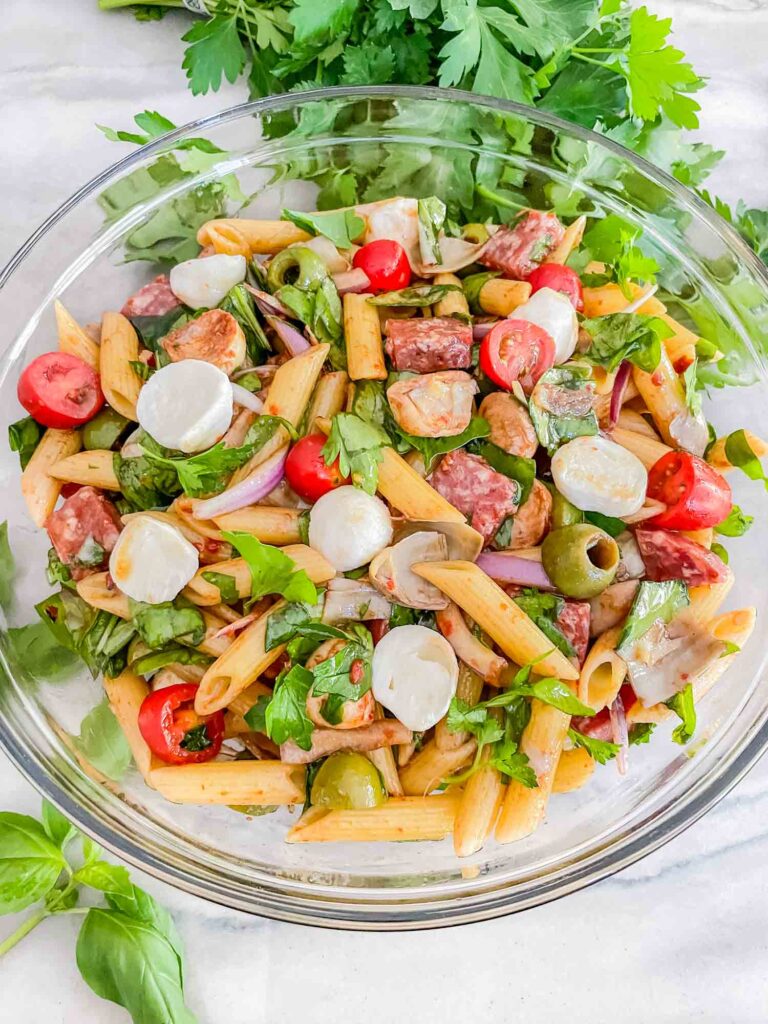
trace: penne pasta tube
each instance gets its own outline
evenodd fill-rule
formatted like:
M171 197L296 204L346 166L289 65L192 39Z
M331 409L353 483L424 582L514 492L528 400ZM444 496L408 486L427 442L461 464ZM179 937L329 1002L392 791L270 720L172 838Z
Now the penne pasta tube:
M467 519L424 479L392 447L383 447L378 476L378 490L384 498L407 518L432 522L453 522L465 524Z
M303 803L305 796L305 768L301 765L294 765L272 760L239 760L154 768L150 775L151 784L167 799L174 803L193 804L255 805L287 805Z
M147 784L152 785L150 776L153 765L153 756L141 734L138 724L139 711L144 700L150 691L149 686L142 677L129 670L125 670L117 678L103 677L103 684L111 708L125 736L138 769Z
M693 363L696 357L696 336L683 327L684 334L677 334L663 341L663 345L672 365L677 372L681 372ZM664 314L663 318L668 322L675 322Z
M617 424L618 429L625 430L641 434L654 440L660 442L659 436L654 428L643 415L631 409L623 408L620 413Z
M63 482L69 482L114 491L120 491L120 485L113 468L114 460L114 452L107 450L90 450L79 452L62 459L51 466L49 471L51 476Z
M582 214L572 222L566 229L560 242L544 261L544 263L564 265L571 254L581 243L585 230L587 218Z
M451 834L460 798L460 793L446 793L437 796L391 798L378 807L360 810L327 810L313 806L286 835L287 843L316 842L439 840Z
M198 231L197 239L201 246L213 246L217 253L226 253L232 255L244 255L246 259L255 254L272 255L293 244L309 241L311 236L289 221L275 221L227 218L207 221Z
M470 856L481 849L494 826L503 796L504 788L499 770L483 764L467 782L455 817L453 838L455 854L460 857ZM489 754L490 748L486 747L483 753L484 758Z
M271 688L258 680L251 684L244 690L232 699L229 709L236 714L243 716L257 703L260 696L271 696L272 692Z
M96 343L76 321L59 300L55 300L54 307L60 351L76 356L95 369L99 370L100 360L100 354L99 347Z
M195 709L199 715L206 715L231 705L234 698L258 678L261 673L278 659L285 649L283 644L268 652L265 650L266 628L269 615L285 607L286 601L279 601L243 630L207 670L201 681L195 700Z
M198 549L201 562L210 568L211 564L222 560L230 554L232 549L230 544L223 540L219 531L215 539L209 536L207 531L203 531L198 528L202 521L180 515L178 506L172 504L167 511L155 510L145 510L138 512L125 514L121 518L123 523L140 516L153 518L168 523L181 532L183 536Z
M567 658L561 653L512 599L474 563L461 561L416 562L412 567L414 572L433 583L470 616L499 646L511 659L522 665L536 661L535 672L540 675L551 675L563 680L577 680L578 672Z
M631 452L642 462L646 469L650 469L662 456L674 450L667 445L644 434L617 427L610 431L608 436L617 443Z
M103 392L109 405L119 413L130 420L137 421L136 405L142 382L129 363L139 359L139 343L137 334L130 321L118 312L106 312L102 319L99 373Z
M125 594L113 587L107 586L108 572L101 572L91 574L77 582L76 587L77 593L87 604L98 609L107 611L123 619L129 619L131 615L129 599Z
M710 527L697 530L685 531L681 531L685 536L704 547L711 549L714 538L714 528Z
M534 699L531 708L531 718L523 733L520 748L528 757L537 776L538 786L530 789L513 779L508 785L494 835L499 843L507 843L522 839L534 832L544 818L559 760L570 723L570 716L552 707Z
M469 317L469 311L468 302L462 290L449 292L434 305L434 313L436 317L448 317L452 316ZM454 274L448 273L434 275L433 283L437 285L449 285L462 287L460 279Z
M318 382L310 404L306 419L306 429L308 434L316 433L318 429L315 421L319 418L331 420L334 415L345 410L347 401L347 392L349 385L349 378L346 372L341 371L322 374Z
M531 297L531 285L527 282L508 280L504 278L492 278L485 283L480 290L478 298L479 305L485 313L501 317L506 317Z
M589 319L613 313L622 312L629 302L640 297L646 289L637 284L631 283L629 287L631 294L630 301L626 298L619 285L614 283L609 283L595 288L585 287L583 291L584 295L584 316ZM660 316L666 312L666 306L654 296L650 296L636 312L647 315Z
M719 583L701 585L689 588L689 614L693 614L699 623L706 624L712 620L733 586L735 579L734 574L729 571L727 578Z
M573 791L580 788L586 784L594 772L595 768L595 762L584 748L578 747L573 749L563 751L559 759L552 786L552 793L564 793Z
M54 509L61 490L62 481L52 476L49 471L56 464L79 451L81 447L81 437L78 431L47 429L21 475L21 491L30 516L37 527L42 527Z
M301 513L299 509L265 506L252 506L217 517L214 522L221 531L242 531L253 535L263 543L281 546L295 544L300 541L300 519Z
M348 293L343 296L343 308L344 330L349 377L352 381L363 380L386 380L388 374L385 362L380 322L377 308L368 302L369 294Z
M670 432L670 426L677 416L685 417L688 412L683 384L673 367L666 350L662 348L660 361L653 373L647 373L636 366L632 368L633 379L651 415L657 429L666 443L675 448L677 442Z
M717 470L724 473L733 468L725 452L727 436L716 439L706 455L706 461ZM761 438L747 430L744 430L744 437L757 458L761 458L768 455L768 443Z
M415 796L426 796L438 787L443 780L452 775L468 764L474 755L477 745L473 737L460 746L449 749L440 749L434 739L425 744L410 760L400 772L400 779L404 794Z
M206 573L213 572L232 577L239 599L250 597L252 586L252 577L247 561L243 558L233 558L200 568L184 590L185 597L199 605L214 605L223 599L218 586L204 578ZM292 559L297 570L304 570L314 583L323 583L335 577L336 571L325 558L314 549L302 544L297 544L284 547L282 552Z
M588 653L581 670L578 686L578 699L593 708L596 713L612 703L618 694L625 680L627 671L626 662L615 651L623 626L617 626L608 630L597 638Z

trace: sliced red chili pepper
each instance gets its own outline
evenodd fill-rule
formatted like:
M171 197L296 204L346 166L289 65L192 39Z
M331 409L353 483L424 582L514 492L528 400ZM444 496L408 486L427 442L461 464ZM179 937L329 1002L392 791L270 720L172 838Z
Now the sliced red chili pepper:
M168 764L190 764L206 762L216 756L221 748L224 732L224 711L218 711L208 716L199 716L193 708L198 685L194 683L181 683L154 691L145 698L139 711L138 722L140 732L153 754Z

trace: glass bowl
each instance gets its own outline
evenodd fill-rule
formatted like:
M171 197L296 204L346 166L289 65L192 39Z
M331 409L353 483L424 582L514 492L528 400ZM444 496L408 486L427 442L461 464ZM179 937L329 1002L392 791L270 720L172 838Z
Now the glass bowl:
M56 346L52 301L59 296L81 323L96 320L158 271L143 262L124 263L126 249L183 253L211 201L233 213L241 203L251 216L276 217L283 206L305 209L391 195L439 195L460 206L465 219L507 216L520 205L551 206L573 215L602 208L644 228L644 245L661 264L660 281L680 299L672 308L720 344L732 379L748 386L716 393L707 411L721 432L747 426L756 433L768 434L768 281L763 267L734 231L680 183L606 139L527 107L445 90L383 87L315 91L246 104L191 124L135 152L84 186L35 232L0 275L0 316L5 354L0 375L2 427L22 415L14 396L18 373L30 358ZM768 741L768 688L765 635L761 624L732 669L700 705L698 735L690 750L669 742L670 726L660 727L650 745L632 748L631 773L621 778L610 763L580 792L552 797L545 825L519 844L488 847L462 862L454 858L451 843L284 845L283 837L291 818L288 809L251 820L228 809L171 805L145 787L135 770L118 785L101 785L84 772L70 749L84 714L101 699L101 685L84 673L60 682L33 680L5 627L1 636L6 678L0 686L0 744L31 782L88 833L124 859L187 891L232 907L294 922L365 929L421 928L480 920L535 906L617 871L675 836L721 798L761 755ZM20 498L18 459L1 445L0 484L18 570L10 623L15 626L34 619L33 604L50 592L43 575L48 539L31 525ZM731 547L736 580L728 606L768 605L766 496L758 484L732 477L737 499L757 516L751 534ZM201 136L215 145L204 149L184 145Z

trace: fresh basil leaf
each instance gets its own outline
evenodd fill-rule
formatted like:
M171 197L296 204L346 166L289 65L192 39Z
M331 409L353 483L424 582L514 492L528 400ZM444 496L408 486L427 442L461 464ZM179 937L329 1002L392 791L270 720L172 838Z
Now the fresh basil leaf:
M265 357L272 352L271 346L263 328L257 317L253 299L243 284L238 284L229 291L225 297L219 304L219 308L231 314L237 321L243 331L246 341L247 353L253 363L257 365L264 361Z
M268 736L278 745L292 738L303 750L310 750L312 741L311 736L314 727L306 712L306 700L313 682L313 673L299 665L295 665L288 670L281 673L277 678L271 699L265 711L265 722Z
M596 512L585 512L584 517L585 521L597 526L612 537L615 538L627 531L627 525L623 520Z
M1 812L0 817L0 915L18 912L45 896L54 886L66 863L60 848L46 834L42 826L31 817L11 812Z
M631 726L629 730L629 745L638 745L648 743L652 734L656 727L656 723L636 723Z
M477 440L470 443L467 447L468 451L483 458L493 469L514 480L520 485L520 496L519 505L523 504L528 498L536 476L536 464L534 460L510 454L490 441L484 440Z
M263 694L258 697L256 704L252 706L244 716L245 721L254 732L258 732L267 735L266 715L266 711L271 700L270 696Z
M173 601L151 604L130 600L131 619L141 639L152 649L162 648L173 641L182 640L191 646L201 643L205 635L205 622L199 609L180 596Z
M103 860L97 860L85 864L74 873L73 880L80 884L85 885L103 892L107 892L130 896L133 887L127 869Z
M223 535L247 562L251 575L251 602L270 594L280 594L290 602L303 602L314 604L318 597L316 588L304 569L297 570L294 561L280 549L260 542L256 537L243 531L224 531Z
M280 645L288 643L299 636L310 641L316 646L328 639L349 639L349 635L337 628L319 621L323 606L298 602L291 603L268 617L266 629L265 650L269 651Z
M73 739L75 747L88 763L112 781L119 782L125 774L132 761L131 751L124 733L105 698L88 713L82 721L79 735Z
M317 213L306 213L284 209L281 212L281 219L290 221L311 235L320 235L326 237L339 249L348 249L361 237L365 230L365 221L352 210L334 210Z
M389 438L382 429L350 413L339 413L333 417L330 434L322 452L326 465L331 465L338 457L341 474L345 477L351 477L352 483L370 494L375 494L378 477L378 465L382 458L382 447L390 444Z
M313 310L308 325L319 342L331 344L329 359L334 370L346 369L346 350L343 340L343 318L341 300L334 282L330 277L326 277L321 282L314 294Z
M693 688L692 684L688 683L683 690L674 695L666 704L681 719L681 724L674 729L672 737L673 741L681 745L686 745L694 735L697 717L695 708Z
M532 589L526 589L514 598L515 602L541 630L555 646L559 650L568 658L575 657L576 651L557 623L558 618L565 605L564 599L552 594Z
M465 430L459 434L446 437L433 438L429 437L420 437L408 434L403 431L399 431L402 438L412 447L420 452L424 461L426 472L430 471L436 459L440 456L465 446L471 441L487 437L490 433L490 427L486 420L478 416L474 416Z
M130 884L129 890L114 891L106 890L106 899L111 908L119 911L126 916L151 926L168 941L177 956L181 973L184 950L181 939L169 913L153 899L151 895L134 884Z
M148 923L115 910L90 908L78 936L76 955L78 967L84 980L98 996L124 1007L138 1024L195 1024L195 1018L185 1006L181 971L176 951L160 931Z
M236 382L239 386L244 388L251 393L255 393L261 391L263 386L261 379L257 373L253 372L249 372L237 377Z
M568 729L568 735L571 740L576 746L584 748L593 760L600 764L604 764L609 760L615 758L621 748L618 744L588 736L574 729Z
M745 514L739 506L734 504L730 512L726 518L714 528L716 533L724 536L735 537L743 536L750 529L755 517Z
M234 576L210 570L202 572L202 578L206 581L217 587L219 591L220 601L227 604L233 604L239 600L239 594Z
M158 464L154 457L150 459L147 455L123 458L117 451L113 456L113 467L122 493L136 510L144 510L167 507L181 489L175 469Z
M745 431L741 429L729 434L725 442L725 455L729 463L743 472L749 479L762 482L768 491L768 479L758 457L753 450Z
M78 655L60 644L46 625L41 621L24 626L10 628L7 635L16 661L34 682L56 683L69 678L83 665Z
M192 320L189 312L180 305L163 314L156 316L139 316L130 318L132 324L136 330L144 347L150 350L154 355L157 368L167 365L170 359L162 343L163 339L172 331Z
M0 523L0 608L8 612L13 602L13 582L15 574L15 562L10 545L7 520Z
M182 664L200 665L206 667L210 665L214 659L208 655L193 648L173 644L155 651L141 655L130 662L130 667L135 673L145 676L150 675L167 665L176 664Z
M41 818L44 830L49 839L62 851L71 840L77 836L78 830L55 806L45 799L42 802Z
M31 416L27 416L9 425L8 430L9 446L11 451L18 452L21 469L26 468L44 433L45 428L35 421Z
M392 603L391 608L389 622L389 627L392 629L398 626L412 624L423 625L429 628L436 629L435 613L431 611L410 608L396 603Z
M432 305L438 302L450 292L461 291L461 287L456 285L434 284L417 285L394 291L380 293L369 297L367 301L374 306L382 306L395 308L402 307L423 307Z
M386 383L381 381L359 381L354 384L354 394L350 411L362 420L381 431L383 435L387 435L390 443L400 452L408 451L408 445L401 437L386 397Z
M539 441L551 456L561 444L579 436L595 436L599 430L598 420L594 409L595 387L590 371L587 367L575 365L553 367L542 375L536 384L530 397L529 412Z
M675 333L666 322L657 317L631 313L614 313L592 319L585 319L581 325L592 338L591 346L582 357L613 372L625 358L644 371L650 373L658 366L661 356L661 343Z
M37 604L36 610L59 644L83 659L94 677L103 672L110 675L117 675L125 665L125 650L136 630L131 622L122 620L108 612L92 608L74 592L66 588Z
M719 557L724 564L729 565L729 556L727 551L724 546L716 542L713 542L710 547L712 553Z
M147 381L155 371L155 369L147 363L140 360L129 360L129 365L138 378L143 381Z
M418 229L421 258L423 263L427 265L437 265L443 262L439 244L439 233L444 227L446 216L446 204L434 195L418 200Z
M629 656L637 640L643 636L659 618L667 623L684 607L690 603L687 586L681 579L663 582L642 581L636 593L616 648L618 654L623 657Z

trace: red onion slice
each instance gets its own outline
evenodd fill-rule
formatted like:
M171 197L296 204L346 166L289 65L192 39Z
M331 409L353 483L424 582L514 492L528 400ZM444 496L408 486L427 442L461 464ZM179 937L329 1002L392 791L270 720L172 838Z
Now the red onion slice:
M631 363L627 360L622 360L615 377L610 402L609 423L611 428L615 426L618 421L620 415L624 394L630 379L631 369Z
M473 335L473 341L481 341L496 325L498 321L493 322L486 322L474 324L472 329Z
M257 307L262 314L266 316L273 315L291 318L293 315L276 297L268 293L255 288L246 283L245 287L254 298Z
M247 626L262 614L258 612L253 612L225 625L213 634L209 639L215 639L223 637L234 636L238 634Z
M214 518L258 502L273 490L283 478L287 449L284 448L278 451L257 468L245 479L234 486L211 498L199 501L194 507L192 515L197 519Z
M273 328L291 356L296 356L310 348L310 342L294 327L285 321L277 317L270 315L266 315L266 319L269 325Z
M258 396L235 382L231 382L231 386L233 394L233 399L235 403L258 414L263 411L263 402Z
M502 552L484 551L477 559L476 564L493 579L499 582L517 584L523 586L530 586L551 590L555 589L540 562L518 556L510 552Z
M370 289L371 283L369 278L362 268L356 268L348 271L333 273L332 278L340 296L349 293L364 293Z
M619 693L609 707L609 711L613 742L619 745L620 749L617 754L617 767L621 775L626 774L628 767L628 749L629 745L628 728L623 702Z

